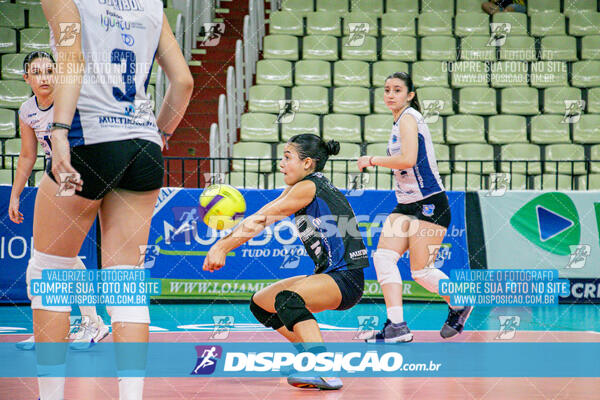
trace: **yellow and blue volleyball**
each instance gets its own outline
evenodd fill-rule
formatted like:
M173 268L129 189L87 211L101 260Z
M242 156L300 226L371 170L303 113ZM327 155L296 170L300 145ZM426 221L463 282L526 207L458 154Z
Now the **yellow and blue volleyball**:
M217 230L221 230L233 228L236 225L244 218L244 214L246 210L246 203L242 194L235 188L229 185L223 184L216 184L205 188L200 197L199 211L200 217L207 226Z

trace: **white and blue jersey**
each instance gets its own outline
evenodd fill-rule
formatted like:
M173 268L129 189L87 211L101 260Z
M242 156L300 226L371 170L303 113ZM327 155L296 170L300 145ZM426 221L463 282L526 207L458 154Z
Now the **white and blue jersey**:
M81 25L60 23L61 32L51 32L50 46L56 53L56 46L67 46L74 41L75 35L80 33L82 40L82 50L85 61L85 69L79 99L68 137L71 147L131 139L144 139L162 145L147 89L163 23L163 3L159 0L74 0L81 18Z
M444 191L443 184L440 177L434 153L433 143L431 137L428 127L421 113L413 108L408 106L393 124L391 135L388 143L387 152L390 157L401 153L401 140L399 128L399 121L406 113L411 115L416 119L418 130L418 147L417 160L414 166L411 168L400 170L393 169L395 180L395 190L398 203L406 204L416 202L435 194Z
M46 158L51 158L51 149L50 138L51 136L50 127L53 120L53 105L45 109L41 109L38 104L35 96L32 96L22 104L19 110L19 117L22 122L33 130L40 145L44 151Z

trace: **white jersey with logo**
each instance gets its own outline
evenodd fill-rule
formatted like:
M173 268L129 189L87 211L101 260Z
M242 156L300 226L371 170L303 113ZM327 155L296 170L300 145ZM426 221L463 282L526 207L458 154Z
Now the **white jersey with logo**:
M60 23L60 32L51 32L51 48L56 52L56 46L67 46L73 43L77 34L81 33L83 55L85 59L85 70L80 94L69 134L70 146L76 146L138 138L154 142L162 146L149 96L147 92L151 71L161 32L163 19L163 3L159 0L73 0L77 7L81 18L81 25L69 23Z
M434 194L445 191L438 170L433 145L429 129L421 113L413 108L408 106L393 124L392 130L387 149L388 155L401 154L401 140L399 126L399 121L405 114L409 114L413 116L417 122L418 134L418 151L416 164L411 168L400 170L393 169L395 180L395 190L398 203L404 204L417 202Z
M50 127L53 120L53 105L52 105L46 109L41 109L38 105L36 97L34 95L22 104L19 110L19 119L28 126L31 127L35 134L37 139L45 153L46 158L51 158L50 136L51 137Z

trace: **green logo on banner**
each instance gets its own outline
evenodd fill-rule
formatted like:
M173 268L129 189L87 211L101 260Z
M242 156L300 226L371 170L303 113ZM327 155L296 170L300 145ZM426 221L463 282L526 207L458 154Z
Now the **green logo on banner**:
M516 212L510 220L512 227L534 244L551 253L559 255L570 255L571 251L569 246L578 245L580 241L581 231L579 217L574 202L565 194L556 192L541 195L533 199Z

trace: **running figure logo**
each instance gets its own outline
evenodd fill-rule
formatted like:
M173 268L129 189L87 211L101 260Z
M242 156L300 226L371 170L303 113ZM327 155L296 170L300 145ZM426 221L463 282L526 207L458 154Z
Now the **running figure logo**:
M234 326L234 317L229 315L230 316L218 316L213 316L214 326L213 331L209 337L209 339L214 340L223 340L227 339L231 330Z
M365 23L360 22L358 23L348 23L348 27L350 35L349 35L347 40L344 44L345 46L354 47L358 47L362 46L366 38L366 36L370 28L370 23Z
M423 110L423 118L425 123L436 123L439 119L440 113L442 112L445 102L442 100L422 100Z
M354 338L354 340L363 340L368 338L372 336L375 331L376 331L379 324L379 320L378 316L372 315L357 316L358 322L358 329Z
M580 244L578 245L573 245L569 246L571 250L571 253L569 261L565 268L572 269L580 269L584 267L586 263L587 259L591 253L591 246L587 244Z
M75 173L64 172L59 174L59 187L56 196L59 197L65 197L74 196L76 187L74 182L80 180L80 173Z
M565 113L562 120L561 119L561 123L566 124L572 124L577 123L580 119L584 108L586 104L584 100L564 100L565 106Z
M65 47L72 46L74 43L78 34L80 33L81 27L79 23L65 22L67 23L59 23L60 35L58 40L55 46L61 47Z
M188 211L183 212L179 220L181 224L173 234L175 236L181 233L195 229L191 223L196 223L199 218L197 214L197 208L192 208Z
M200 47L212 47L217 46L220 42L220 38L224 35L225 31L225 23L204 23L205 39L201 42Z
M509 316L499 316L500 326L500 330L498 334L495 339L498 340L510 340L515 337L517 328L520 326L520 316L511 315Z
M507 23L490 23L491 31L491 35L489 40L486 46L503 46L505 42L507 37L511 30L511 24Z
M191 375L208 375L214 373L217 363L217 359L220 359L222 356L222 347L217 345L211 346L204 345L202 346L195 346L197 353L198 358L196 365L194 369L191 373Z

